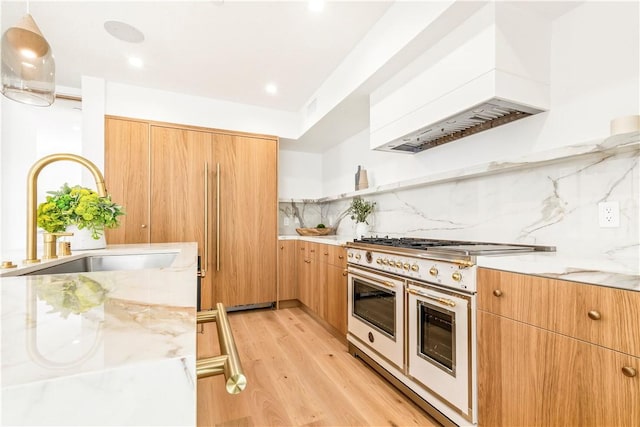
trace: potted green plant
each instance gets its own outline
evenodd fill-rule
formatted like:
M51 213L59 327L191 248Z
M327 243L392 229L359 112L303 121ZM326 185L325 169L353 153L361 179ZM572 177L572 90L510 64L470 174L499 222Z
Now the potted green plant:
M367 221L368 216L372 213L376 204L375 202L366 201L360 197L353 197L351 204L347 211L350 215L351 219L356 221L356 236L357 238L361 237L367 233L369 224Z
M103 233L106 228L114 228L119 226L119 216L124 215L123 208L111 200L111 196L100 197L94 190L76 185L71 187L66 183L57 191L49 191L45 201L39 205L37 211L37 223L39 227L48 232L59 232L70 231L75 234L82 234L81 230L86 230L90 235L90 239L103 241L100 243L94 244L76 239L75 248L72 239L72 248L79 249L88 249L105 246Z

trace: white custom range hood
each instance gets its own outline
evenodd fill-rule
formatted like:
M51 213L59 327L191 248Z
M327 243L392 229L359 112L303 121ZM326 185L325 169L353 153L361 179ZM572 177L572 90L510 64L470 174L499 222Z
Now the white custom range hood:
M550 22L515 3L491 2L434 44L408 67L372 94L370 98L370 145L372 149L396 152L415 153L548 110L549 102L549 72Z

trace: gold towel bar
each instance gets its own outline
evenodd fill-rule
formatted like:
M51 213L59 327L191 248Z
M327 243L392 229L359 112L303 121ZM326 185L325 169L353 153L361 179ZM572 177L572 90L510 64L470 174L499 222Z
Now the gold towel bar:
M247 380L242 368L233 336L228 320L225 307L222 303L216 303L216 310L208 311L202 311L197 313L197 324L215 322L216 324L221 355L197 360L196 363L196 370L198 379L223 374L226 380L225 386L228 393L233 394L239 393L245 389L247 384Z

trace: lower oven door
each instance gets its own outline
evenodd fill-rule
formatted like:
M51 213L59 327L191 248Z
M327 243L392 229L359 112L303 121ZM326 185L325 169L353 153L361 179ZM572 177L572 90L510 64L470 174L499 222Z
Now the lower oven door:
M453 293L411 282L407 285L408 299L408 371L411 377L435 394L441 397L444 402L458 410L467 417L471 417L473 410L472 405L471 326L471 296Z
M348 332L350 337L355 338L362 344L374 351L383 358L402 369L404 365L404 326L403 317L404 283L402 279L356 268L349 266L348 271Z

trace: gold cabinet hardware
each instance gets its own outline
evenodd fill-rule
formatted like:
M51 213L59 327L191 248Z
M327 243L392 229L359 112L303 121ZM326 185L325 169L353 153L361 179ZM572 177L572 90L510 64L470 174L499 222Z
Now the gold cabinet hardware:
M382 260L379 258L377 258L376 261L377 264L382 264Z
M221 186L221 180L220 163L217 163L216 166L216 271L220 271L220 216L221 194L220 190Z
M404 263L403 266L404 270L407 270L407 272L410 268L410 264L408 263Z
M311 260L305 259L304 262L307 263L311 263Z
M315 252L315 249L310 249L310 252Z
M241 365L233 335L228 320L225 307L222 303L216 303L216 310L209 312L199 312L197 317L199 324L202 317L215 316L214 320L217 328L219 345L222 355L196 360L196 370L198 379L221 374L226 378L225 385L226 391L230 394L235 394L239 393L245 389L247 384L247 380Z
M396 285L391 282L387 281L382 281L381 283L387 287L394 289L395 289Z
M280 245L280 249L283 250L284 248L283 244L281 247Z
M2 261L1 267L2 269L15 268L18 266L11 261Z
M621 369L623 373L623 374L628 377L635 377L637 374L637 372L635 368L629 366L625 366Z
M592 310L587 313L589 318L593 320L600 320L601 318L602 317L600 312L596 310Z
M301 247L300 250L303 251L305 250L305 247Z
M347 276L348 273L347 270L344 270L342 274L343 276Z
M209 259L208 254L209 250L208 243L209 241L208 222L208 165L205 161L204 166L204 254L203 261L200 269L201 271L200 277L205 278Z
M324 255L327 256L330 254L327 252L325 252Z
M460 272L456 271L453 273L452 274L452 278L453 280L458 282L462 280L462 274Z
M401 261L396 261L395 263L395 267L400 268L402 268L403 264Z
M144 229L148 226L146 224L142 224L141 227L143 229Z
M435 267L431 267L429 270L429 274L432 276L437 276L438 274L439 273L437 268Z
M496 288L493 292L493 295L497 297L501 297L503 293L502 292L501 290L497 289Z
M419 270L419 266L416 264L415 264L411 266L411 270L415 272L418 272Z
M389 260L387 259L383 259L382 262L383 265L387 265L389 264Z
M339 255L338 257L340 260L344 259L344 256L343 255Z

